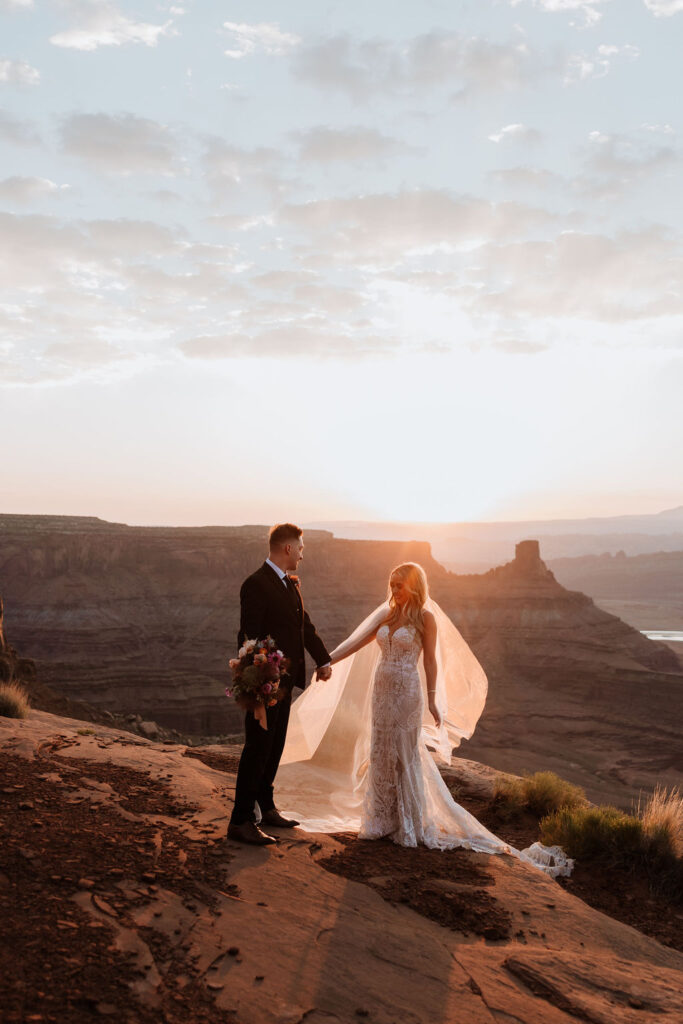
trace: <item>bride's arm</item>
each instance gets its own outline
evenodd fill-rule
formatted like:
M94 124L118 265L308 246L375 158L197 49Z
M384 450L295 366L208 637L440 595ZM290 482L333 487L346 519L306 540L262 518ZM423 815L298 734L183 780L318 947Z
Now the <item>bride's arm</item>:
M386 605L381 607L363 623L344 641L331 652L331 664L333 665L357 652L375 639L379 627L387 619L388 609Z
M362 637L353 643L350 643L350 638L344 641L336 648L331 653L330 660L330 664L333 665L355 653L356 653L373 640L376 638L377 628L371 634Z
M441 715L436 706L435 698L437 674L436 645L437 634L436 619L430 611L424 611L423 656L427 688L429 709L435 721L437 728L441 726Z

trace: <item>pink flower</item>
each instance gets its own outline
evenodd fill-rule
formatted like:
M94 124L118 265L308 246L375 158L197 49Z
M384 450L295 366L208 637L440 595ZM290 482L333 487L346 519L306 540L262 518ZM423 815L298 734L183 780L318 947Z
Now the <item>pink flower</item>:
M262 692L267 694L271 692L273 688L271 684L269 683L265 683L262 687Z
M227 688L225 692L227 697L232 697L233 693L232 689L228 688Z
M238 659L234 659L234 658L229 660L229 666L232 670L240 665L240 660Z

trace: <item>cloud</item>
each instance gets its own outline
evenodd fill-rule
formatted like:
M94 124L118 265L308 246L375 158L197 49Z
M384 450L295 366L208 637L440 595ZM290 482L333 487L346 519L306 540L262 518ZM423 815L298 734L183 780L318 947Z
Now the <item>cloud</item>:
M199 336L187 339L178 344L179 350L187 357L193 359L222 359L241 356L252 346L252 340L250 336L239 333L231 334L208 336Z
M614 198L620 196L625 188L680 162L680 155L673 145L653 146L651 141L619 133L609 134L593 130L589 135L590 148L585 154L582 173L574 178L574 189L584 195L597 199Z
M62 195L70 189L70 185L59 185L49 179L37 177L13 176L0 181L0 199L14 203L27 205L47 197L53 197Z
M645 7L653 13L657 17L670 17L683 11L683 0L644 0Z
M526 0L535 7L549 13L578 12L583 18L583 25L591 26L596 24L602 17L602 11L598 9L601 5L611 2L611 0ZM525 0L509 0L510 5L514 7L518 6Z
M395 282L414 293L405 308L424 310L427 325L430 309L446 303L450 318L459 317L462 338L469 332L473 338L525 338L553 345L562 336L569 342L648 347L654 338L668 336L673 344L680 338L683 321L683 295L679 286L683 273L683 240L661 226L654 225L639 231L617 231L610 235L592 231L560 230L532 240L523 238L507 242L488 241L440 260L436 272L434 260L406 264L374 273L368 288L373 291L376 282ZM389 308L400 307L401 293L389 290Z
M57 342L50 345L44 350L43 357L47 361L57 365L61 364L69 368L89 368L102 366L125 358L124 353L109 342L94 338L89 339Z
M34 0L0 0L0 10L16 11L21 10L26 10L32 8L34 5Z
M379 161L399 153L414 151L411 147L397 139L385 135L376 129L360 127L337 129L319 126L302 133L293 133L292 137L299 142L299 155L302 160L325 163L347 161L352 162Z
M640 231L616 233L613 237L585 232L565 231L550 240L486 247L480 254L481 277L488 285L473 298L473 310L507 317L562 318L590 320L616 324L662 317L683 316L683 299L679 285L683 269L680 241L657 226Z
M109 260L133 259L167 256L178 252L183 243L183 239L179 237L178 231L152 221L134 220L120 218L87 221L87 230L91 253L97 258Z
M159 203L166 205L185 201L181 195L175 191L167 189L154 189L143 193L144 197Z
M380 39L357 42L346 35L338 35L301 49L295 57L294 72L299 78L312 84L319 89L344 92L357 102L375 94L411 93L441 85L455 88L460 97L476 92L499 91L520 86L535 78L541 71L540 64L524 42L496 43L482 37L462 35L456 32L435 31L415 37L402 46Z
M127 175L141 173L172 175L179 173L178 146L167 126L132 114L113 115L101 113L73 115L67 118L62 127L62 139L65 152L81 159L98 170L113 174Z
M563 183L564 179L556 173L547 169L523 166L497 169L488 173L490 178L512 188L528 188L535 189L552 187Z
M671 125L667 123L643 123L641 126L642 129L652 133L668 135L674 135L675 131Z
M566 62L564 77L564 84L568 85L578 82L605 77L610 72L614 57L622 57L633 60L640 56L639 48L630 44L619 46L608 44L600 44L592 55L583 52L570 55Z
M31 86L38 85L40 81L40 72L26 62L22 61L17 61L6 58L0 58L0 83L4 83L22 86Z
M32 124L27 121L17 119L5 111L0 108L0 140L23 146L34 146L40 144L40 139Z
M282 155L275 149L268 147L259 147L250 151L233 145L218 137L205 138L205 145L202 160L206 182L217 200L233 194L243 194L248 190L264 190L272 196L281 195L286 185L280 174Z
M256 213L243 215L237 214L224 214L208 216L207 222L225 231L245 232L271 228L274 223L275 217L273 213Z
M495 133L488 136L489 140L496 143L503 141L516 141L529 144L535 143L541 140L542 134L537 130L529 127L521 123L513 123L505 126L500 129Z
M294 34L281 31L278 25L274 23L260 23L256 24L224 22L223 26L231 38L231 48L224 51L225 55L233 59L239 59L261 53L271 56L280 56L288 53L300 44L301 39Z
M136 265L183 256L186 248L183 237L177 232L153 222L128 220L97 220L86 222L64 222L54 216L20 215L0 212L0 273L8 295L29 296L31 303L40 303L44 297L47 310L53 302L53 311L69 307L72 301L81 309L85 301L89 309L93 297L121 298L130 288L129 276Z
M299 285L312 283L317 280L317 276L311 271L302 271L285 270L281 271L270 271L259 274L251 280L255 284L260 288L269 289L278 291L293 288Z
M344 316L359 311L365 304L364 297L356 291L350 288L333 287L329 285L309 284L301 284L295 288L293 293L296 300L308 310L318 312L326 316Z
M551 188L557 185L565 185L565 180L561 175L542 167L503 167L493 171L488 171L488 177L510 188L525 188L535 190L542 188Z
M76 16L77 22L76 26L51 36L49 42L58 47L86 51L92 51L104 46L119 46L131 43L140 43L147 46L156 46L161 37L177 34L171 20L161 25L134 21L124 15L112 4L104 2L73 2L68 5Z
M33 380L68 380L79 375L88 360L103 366L121 362L118 354L146 361L164 359L169 339L191 333L214 333L239 314L241 309L253 306L236 267L242 256L234 247L191 242L182 231L149 221L121 220L63 221L53 216L19 215L0 212L0 275L6 302L0 308L0 354L15 367L14 379L28 384ZM98 346L81 349L71 343L98 342Z
M241 333L193 337L181 342L178 347L187 358L215 360L249 356L256 357L277 357L358 358L364 354L384 353L395 348L394 340L371 334L347 334L331 331L325 327L311 326L304 321L271 328L250 334Z
M493 348L508 354L517 355L532 355L542 351L547 351L550 346L546 343L530 341L502 334L493 342Z
M322 200L282 206L280 220L308 233L313 248L313 262L326 258L346 262L360 260L399 262L430 253L447 252L485 240L513 238L546 226L556 219L544 210L512 202L495 203L472 197L452 197L448 192L437 190L416 190L390 194L375 194L345 199Z

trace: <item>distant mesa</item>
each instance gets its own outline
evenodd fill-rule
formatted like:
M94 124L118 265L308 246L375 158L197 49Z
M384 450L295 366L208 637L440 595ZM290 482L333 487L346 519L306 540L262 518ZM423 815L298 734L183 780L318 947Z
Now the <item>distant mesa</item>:
M515 547L515 557L514 561L503 566L491 570L494 579L500 579L505 576L515 576L535 581L542 580L556 582L553 574L547 567L541 558L540 549L540 544L538 540L525 540L517 543Z

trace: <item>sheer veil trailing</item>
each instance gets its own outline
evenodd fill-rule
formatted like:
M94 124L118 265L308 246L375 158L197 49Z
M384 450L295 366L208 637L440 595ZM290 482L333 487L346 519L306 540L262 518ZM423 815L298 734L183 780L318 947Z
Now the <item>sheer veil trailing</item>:
M345 658L359 643L372 637L389 616L389 606L387 602L375 609L333 653L333 657L345 659L334 665L330 681L313 681L307 690L293 703L285 748L276 780L277 802L282 811L299 819L304 830L314 832L359 831L369 763L372 728L372 694L375 672L380 656L379 644L372 642ZM437 626L437 672L436 703L443 722L438 730L426 704L426 679L421 654L418 665L424 700L420 750L426 802L427 827L424 832L429 845L445 849L458 846L489 853L509 853L539 867L549 875L570 874L573 864L558 847L546 848L537 843L521 853L505 844L453 800L434 762L450 764L451 751L472 734L485 705L488 686L484 671L459 631L434 600L428 598L425 608L434 614Z

